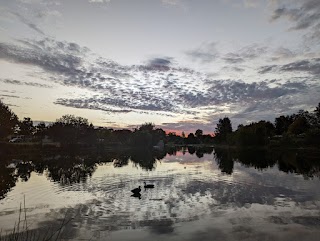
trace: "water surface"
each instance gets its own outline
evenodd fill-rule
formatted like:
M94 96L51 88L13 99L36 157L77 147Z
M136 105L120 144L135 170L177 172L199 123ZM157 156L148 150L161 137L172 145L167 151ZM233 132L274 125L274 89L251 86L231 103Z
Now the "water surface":
M19 217L20 204L25 200L28 224L31 229L41 232L45 229L59 227L63 218L67 217L71 221L62 229L61 238L68 240L251 240L319 240L320 230L320 195L319 180L320 166L318 157L292 151L281 153L272 153L264 151L232 151L207 149L199 150L190 148L178 151L172 150L165 153L152 153L145 151L130 153L114 153L107 156L84 154L56 153L36 158L25 155L23 159L10 159L1 169L0 227L3 232L10 231ZM142 185L141 197L132 197L130 190ZM143 189L143 181L155 185L155 189Z

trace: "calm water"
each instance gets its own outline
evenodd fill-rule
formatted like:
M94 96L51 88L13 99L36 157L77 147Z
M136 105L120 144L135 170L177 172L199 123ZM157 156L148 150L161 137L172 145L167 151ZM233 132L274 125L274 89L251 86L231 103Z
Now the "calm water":
M56 153L34 156L22 155L19 159L11 158L1 163L0 172L0 228L3 233L12 230L19 217L19 208L25 197L27 221L30 228L39 232L58 227L65 216L70 222L62 229L61 238L67 240L214 240L320 240L320 161L317 155L305 153L288 152L284 153L271 153L260 151L226 151L209 149L203 150L192 149L153 154L148 152L101 154L85 154ZM144 181L155 185L154 189L142 189L140 197L132 197L130 190L143 185Z

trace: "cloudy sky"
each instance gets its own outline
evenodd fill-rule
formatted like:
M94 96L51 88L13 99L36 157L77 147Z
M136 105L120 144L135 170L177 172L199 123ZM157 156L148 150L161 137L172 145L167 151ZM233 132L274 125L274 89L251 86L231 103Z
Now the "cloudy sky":
M293 113L301 109L312 110L320 101L320 0L144 0L0 0L0 97L20 118L30 117L34 120L53 121L65 114L72 114L88 118L94 125L113 127L135 127L145 122L152 122L166 130L193 131L199 128L208 133L212 133L219 118L229 116L235 128L238 124L264 119L273 121L276 116Z

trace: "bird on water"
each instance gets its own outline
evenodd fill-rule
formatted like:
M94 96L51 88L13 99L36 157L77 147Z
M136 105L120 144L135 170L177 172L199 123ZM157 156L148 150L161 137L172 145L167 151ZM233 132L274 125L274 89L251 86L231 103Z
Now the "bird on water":
M131 193L132 191L135 195L136 194L141 192L141 186L139 186L139 187L131 190Z

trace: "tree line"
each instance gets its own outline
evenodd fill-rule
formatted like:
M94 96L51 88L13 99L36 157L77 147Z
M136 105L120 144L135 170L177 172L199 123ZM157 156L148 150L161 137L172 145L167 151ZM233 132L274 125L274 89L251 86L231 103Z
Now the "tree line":
M103 127L95 127L85 118L72 115L65 115L48 125L41 121L38 125L34 125L32 120L28 117L19 120L15 113L6 105L0 100L0 140L4 140L11 135L21 135L26 136L32 140L37 141L42 140L45 136L64 145L80 144L85 145L90 145L127 146L141 148L151 148L162 142L167 145L178 145L211 144L241 146L263 146L273 144L300 145L298 144L315 145L319 144L320 136L320 102L313 112L301 110L294 114L290 115L282 115L276 118L274 122L262 120L258 122L253 122L247 125L240 125L233 132L231 120L227 117L218 120L214 133L205 135L200 128L193 133L178 135L174 132L166 133L162 128L156 128L153 123L146 123L132 130L126 129L119 130Z
M186 137L183 132L181 137L174 132L166 133L162 128L156 128L153 123L146 123L134 129L135 130L124 129L115 130L111 128L101 127L95 127L85 118L72 115L65 115L48 125L42 122L34 126L32 119L28 117L23 118L23 120L19 120L16 114L6 105L0 101L0 140L6 140L10 136L17 136L21 135L30 140L37 141L41 140L46 137L51 139L64 145L80 144L85 145L102 145L106 144L109 146L127 146L141 148L151 148L162 142L165 144L183 145L188 144L209 144L213 142L213 135L205 135L202 130L198 129L195 133L191 133Z
M283 145L297 146L310 145L320 147L320 102L317 107L311 112L301 110L294 114L290 115L282 115L276 118L273 124L269 121L262 120L258 122L253 122L247 125L239 125L235 131L232 130L232 125L230 119L227 117L220 119L215 130L215 135L214 142L218 144L240 146L248 146Z

